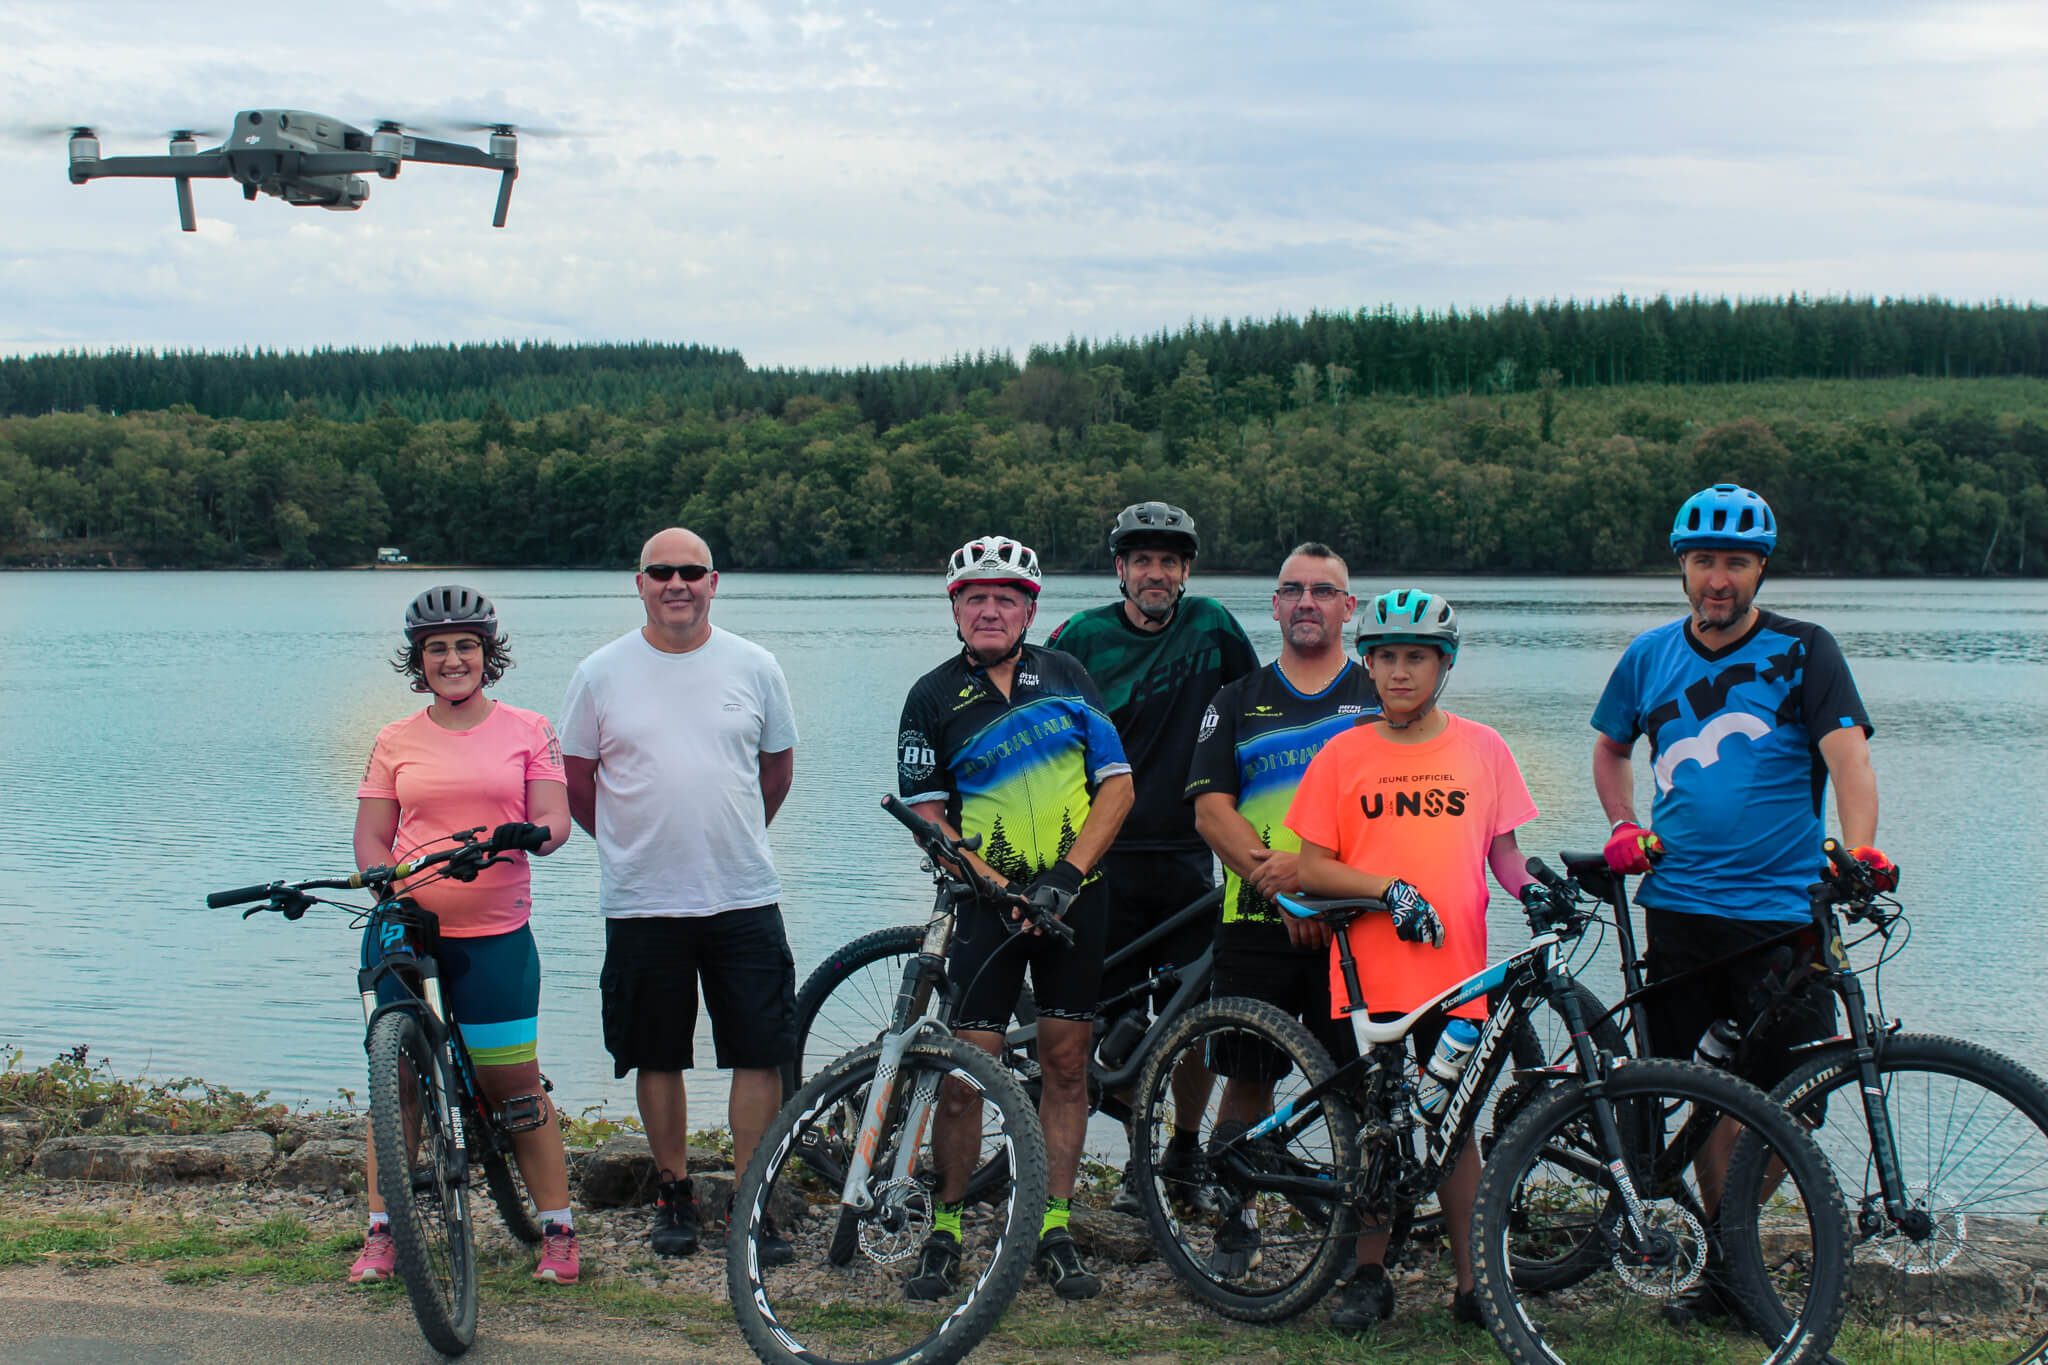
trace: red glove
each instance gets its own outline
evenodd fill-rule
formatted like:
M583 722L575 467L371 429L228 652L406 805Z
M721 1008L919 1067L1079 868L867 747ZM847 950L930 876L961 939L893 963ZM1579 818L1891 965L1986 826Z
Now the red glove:
M1900 873L1898 866L1881 851L1873 847L1860 846L1850 849L1850 856L1861 865L1872 886L1879 892L1890 892L1898 886Z
M1623 821L1615 827L1603 850L1608 865L1616 874L1629 875L1645 873L1663 856L1664 848L1660 837L1630 821Z

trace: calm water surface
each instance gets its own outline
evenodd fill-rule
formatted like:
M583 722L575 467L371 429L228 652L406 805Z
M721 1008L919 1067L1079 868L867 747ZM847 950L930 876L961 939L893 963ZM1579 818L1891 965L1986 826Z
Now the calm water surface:
M202 908L209 889L348 871L355 785L377 728L419 704L385 663L405 601L445 573L0 574L0 725L14 769L0 837L0 927L10 988L0 996L0 1041L35 1063L82 1042L124 1074L189 1075L320 1104L364 1087L352 931L339 913L317 911L298 923ZM2048 1062L2048 915L2035 882L2048 841L2048 590L2035 584L1786 580L1767 585L1765 605L1825 624L1842 641L1875 722L1884 847L1906 866L1912 944L1885 976L1884 1008L1918 1028L1970 1035L2042 1069ZM893 785L892 746L904 691L954 646L936 576L821 577L735 574L723 580L713 619L773 650L787 673L801 729L794 791L772 831L800 978L831 947L871 928L919 918L930 901L914 848L874 802ZM1445 703L1504 732L1543 813L1521 836L1529 851L1596 846L1605 830L1589 781L1590 709L1618 653L1633 635L1678 613L1671 579L1435 579L1460 607L1468 640ZM602 950L593 844L581 835L536 867L534 927L545 962L541 1057L566 1108L632 1112L631 1084L615 1080L599 1036L596 981ZM628 574L482 571L462 576L496 598L518 661L496 695L553 716L577 661L643 619ZM1280 647L1263 579L1197 579L1238 613L1265 659ZM1052 579L1033 636L1114 592L1106 576ZM692 1125L721 1120L724 1083L709 1072L692 1074ZM1491 932L1496 957L1525 941L1519 915L1497 891ZM1586 979L1611 998L1619 979L1603 967Z

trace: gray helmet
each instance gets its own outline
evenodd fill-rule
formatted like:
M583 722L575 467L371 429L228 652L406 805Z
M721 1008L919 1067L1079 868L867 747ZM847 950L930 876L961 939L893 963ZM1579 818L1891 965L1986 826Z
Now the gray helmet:
M1145 545L1177 551L1192 559L1199 552L1199 540L1192 517L1184 509L1159 501L1148 501L1126 507L1118 516L1110 531L1110 545L1113 555L1123 555L1128 547L1137 548Z
M1436 646L1444 655L1447 663L1455 663L1460 637L1457 615L1451 604L1441 597L1421 590L1404 588L1381 594L1373 599L1357 629L1356 648L1362 658L1373 647L1385 644L1422 643Z
M408 640L415 643L431 634L457 629L472 631L491 642L499 637L498 621L493 604L478 591L459 585L441 585L428 589L417 596L406 609L404 630Z

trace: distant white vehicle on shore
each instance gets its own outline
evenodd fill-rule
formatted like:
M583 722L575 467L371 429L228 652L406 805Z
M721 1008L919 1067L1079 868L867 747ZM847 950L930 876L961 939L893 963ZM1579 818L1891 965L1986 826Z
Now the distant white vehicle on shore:
M376 563L382 565L400 565L409 563L409 557L403 553L398 547L379 547L376 552Z

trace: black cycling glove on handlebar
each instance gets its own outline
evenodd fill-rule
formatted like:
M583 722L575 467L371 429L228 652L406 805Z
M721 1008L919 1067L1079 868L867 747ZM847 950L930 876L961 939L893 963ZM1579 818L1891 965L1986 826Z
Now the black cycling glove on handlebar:
M533 852L538 851L551 835L550 828L525 822L509 822L498 825L493 831L489 841L490 848L494 851L504 851L515 850Z
M1082 884L1083 876L1079 869L1065 859L1061 859L1041 872L1031 883L1026 897L1038 911L1056 918L1063 918Z

